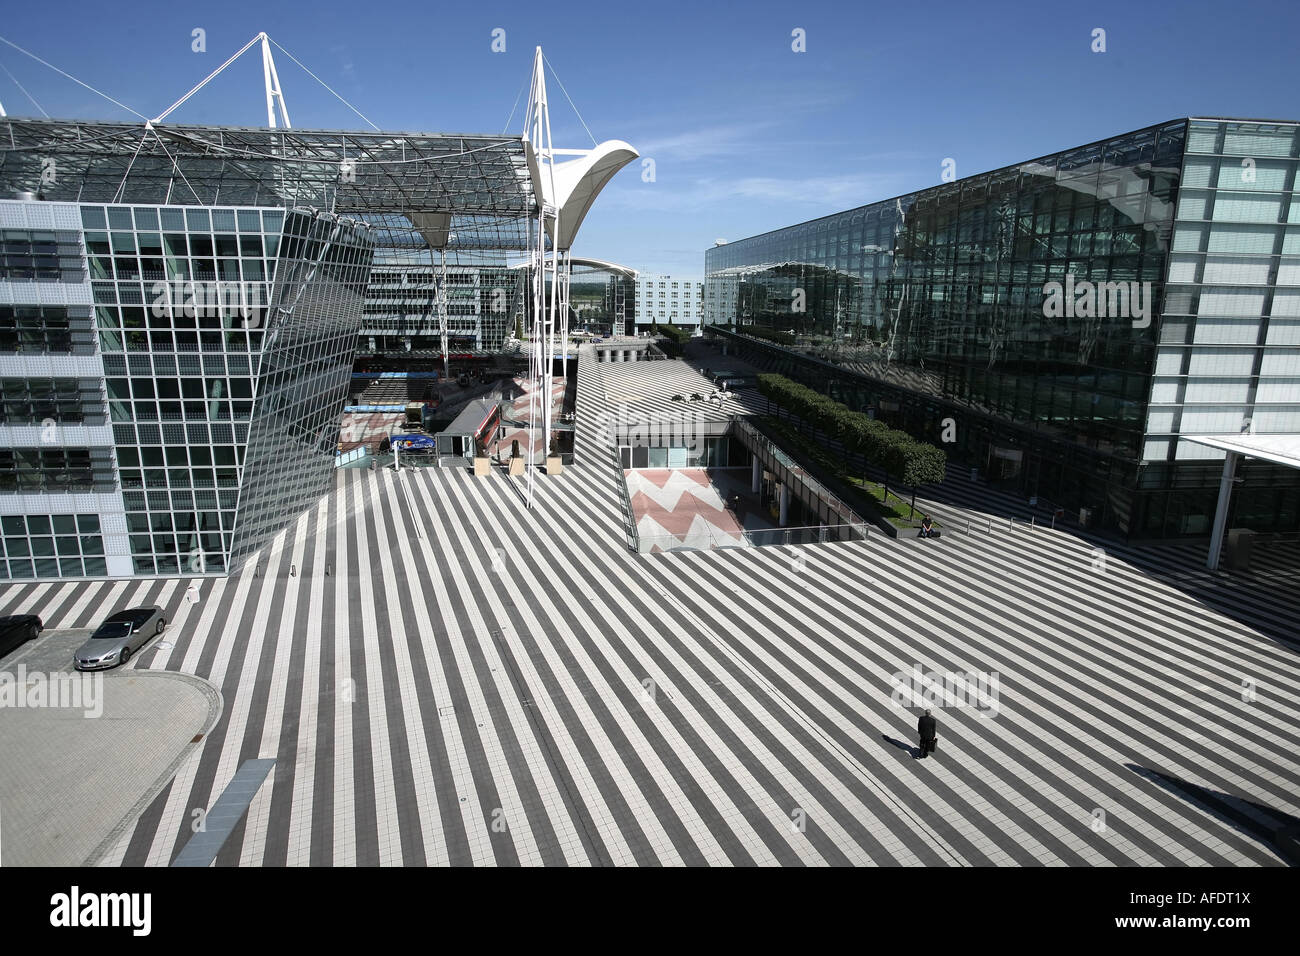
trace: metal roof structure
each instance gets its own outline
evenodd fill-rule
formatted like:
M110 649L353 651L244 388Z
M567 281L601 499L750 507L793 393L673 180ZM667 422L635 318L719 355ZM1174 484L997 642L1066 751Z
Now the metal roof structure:
M472 435L476 434L500 406L500 401L485 399L479 399L469 403L440 434L453 435L457 434L466 435Z
M1300 434L1261 434L1247 433L1228 435L1179 436L1182 440L1248 457L1261 459L1290 468L1300 469Z
M314 206L349 215L380 214L528 217L537 209L526 140L516 136L252 128L14 118L0 118L0 190L34 192L51 201L195 205Z
M624 265L603 260L585 257L569 256L566 261L572 267L586 271L574 272L574 276L595 273L607 273L620 275L633 279L638 277L640 271ZM509 268L516 269L526 269L532 266L531 260L510 262Z
M1210 545L1206 565L1209 570L1218 570L1229 514L1239 458L1255 458L1294 469L1300 469L1300 434L1288 433L1256 434L1249 430L1239 434L1219 435L1179 435L1182 440L1226 452L1215 514L1212 524Z

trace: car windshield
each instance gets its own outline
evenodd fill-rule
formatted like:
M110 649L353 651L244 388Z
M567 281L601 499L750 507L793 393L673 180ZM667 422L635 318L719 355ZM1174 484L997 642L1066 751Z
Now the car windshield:
M131 626L129 622L109 622L104 624L94 633L93 637L101 639L108 638L110 639L124 637L129 635L131 631Z

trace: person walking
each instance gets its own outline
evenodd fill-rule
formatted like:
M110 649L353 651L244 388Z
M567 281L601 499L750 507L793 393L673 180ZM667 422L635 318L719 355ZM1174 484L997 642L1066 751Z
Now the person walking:
M934 752L937 739L937 721L931 714L931 709L926 709L924 715L918 719L918 732L920 739L920 754L919 759L924 759L929 754Z

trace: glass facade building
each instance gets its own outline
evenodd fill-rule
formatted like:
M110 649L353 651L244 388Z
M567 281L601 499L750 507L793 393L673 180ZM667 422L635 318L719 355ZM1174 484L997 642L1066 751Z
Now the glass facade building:
M388 353L439 349L443 315L449 318L450 346L469 351L500 349L521 310L525 275L510 265L534 245L532 228L540 211L529 144L518 136L211 126L0 117L0 555L0 578L218 574L236 569L331 486L341 416L358 347Z
M377 255L366 298L359 351L364 354L375 354L436 351L441 349L439 285L444 274L439 265L430 265L427 249L422 256L423 264L412 264L410 255L385 249ZM513 269L504 264L448 265L445 270L445 286L448 344L449 352L499 351L525 312L527 270Z
M338 414L344 404L373 252L369 231L362 223L307 209L91 204L0 200L6 256L0 289L0 528L3 532L0 578L226 572L232 569L323 494L332 478Z
M766 365L939 444L948 418L957 426L950 454L976 466L995 484L1079 513L1085 523L1135 538L1207 534L1217 495L1222 453L1178 440L1180 433L1300 432L1300 198L1292 199L1300 146L1296 123L1185 118L707 250L706 321L757 334L743 345ZM1286 530L1300 528L1300 474L1250 461L1235 499L1234 525Z

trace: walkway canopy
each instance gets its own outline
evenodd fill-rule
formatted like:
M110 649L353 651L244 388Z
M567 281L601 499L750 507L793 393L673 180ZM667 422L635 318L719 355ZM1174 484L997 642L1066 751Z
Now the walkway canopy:
M597 259L572 256L566 260L572 267L575 275L594 273L606 273L623 276L635 280L640 273L636 269L616 263ZM511 263L510 269L525 269L530 268L532 264L531 260L524 260Z
M1181 436L1183 440L1225 451L1226 455L1212 531L1207 567L1212 570L1218 567L1237 464L1242 457L1256 458L1300 470L1300 434L1240 434L1221 436Z

